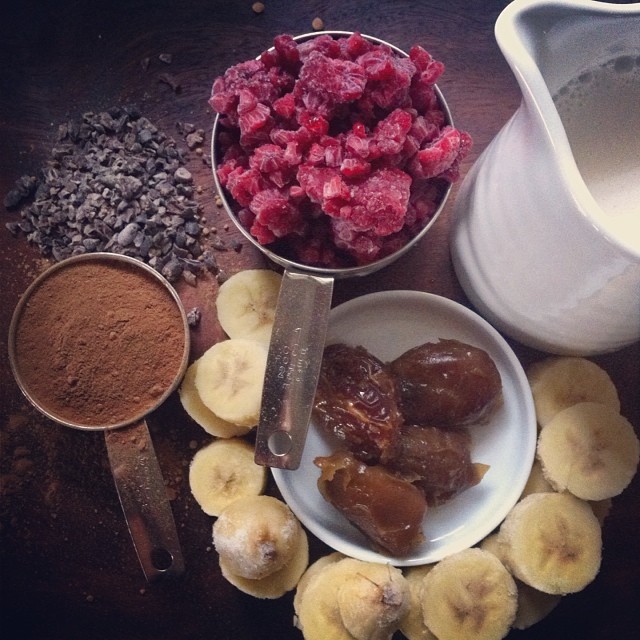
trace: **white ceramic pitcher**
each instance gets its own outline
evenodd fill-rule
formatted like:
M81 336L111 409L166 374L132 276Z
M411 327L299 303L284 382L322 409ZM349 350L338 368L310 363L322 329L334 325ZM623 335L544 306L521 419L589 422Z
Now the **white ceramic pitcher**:
M506 7L494 25L497 42L520 86L523 98L519 108L478 159L463 181L456 202L450 249L456 273L471 302L498 328L524 344L552 353L590 355L616 350L640 339L640 3L622 5L582 0L516 0ZM605 91L605 99L590 105L593 95Z

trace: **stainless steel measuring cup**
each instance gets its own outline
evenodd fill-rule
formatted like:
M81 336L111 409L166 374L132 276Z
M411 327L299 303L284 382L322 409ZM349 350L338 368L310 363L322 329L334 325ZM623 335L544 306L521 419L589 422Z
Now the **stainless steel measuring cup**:
M217 177L217 140L221 125L220 116L216 115L212 132L211 151L213 174L218 193L229 216L248 241L272 261L284 268L283 276L268 355L259 422L256 437L255 459L258 464L285 469L295 469L299 467L308 429L322 358L335 279L369 275L395 261L420 241L431 227L443 209L452 187L448 183L435 213L421 231L397 251L367 265L344 268L325 268L310 266L293 261L271 250L257 241L236 217L231 198L227 196ZM323 31L298 35L294 40L303 41L323 35L335 37L349 37L353 32L343 31ZM448 124L453 125L451 114L440 90L435 86L436 94ZM407 53L397 47L377 38L363 34L364 38L390 48L401 56L408 57Z
M146 579L151 581L165 575L179 576L184 570L184 562L173 516L166 492L164 481L145 419L147 415L160 406L179 385L188 364L190 337L186 314L176 292L164 278L149 266L133 258L109 253L94 253L72 257L55 264L34 280L23 295L15 309L10 326L8 350L12 372L23 394L32 405L51 420L68 427L88 431L104 430L109 461L116 488L136 552ZM25 383L16 352L16 336L25 308L35 291L54 274L70 265L96 261L105 261L115 264L123 263L139 271L167 292L179 311L183 327L183 347L179 366L172 383L159 394L153 406L112 424L96 425L73 422L58 415L44 404Z

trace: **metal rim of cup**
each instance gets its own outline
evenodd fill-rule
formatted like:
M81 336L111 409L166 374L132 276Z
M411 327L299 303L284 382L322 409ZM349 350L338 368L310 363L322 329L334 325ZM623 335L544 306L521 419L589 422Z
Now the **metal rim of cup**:
M138 422L155 410L177 389L187 368L190 350L190 334L186 313L177 292L163 276L147 264L137 259L124 255L107 252L96 252L69 257L54 264L34 279L22 295L13 313L9 329L8 344L9 363L15 380L26 399L41 413L51 420L68 427L88 431L101 431L119 428ZM34 292L41 284L55 273L66 268L70 265L90 261L100 261L126 263L153 278L170 295L181 315L183 326L184 346L180 366L172 384L162 393L151 407L119 422L100 425L88 425L67 420L49 410L40 403L28 389L22 378L15 350L16 334L25 306Z
M241 223L238 219L224 188L220 183L217 174L218 163L216 142L220 126L220 114L215 115L211 139L211 163L214 181L216 189L225 210L237 228L250 243L275 263L291 271L295 271L322 276L327 276L339 279L354 276L363 276L375 272L398 259L419 242L433 225L443 210L453 187L453 183L448 183L445 189L435 212L420 231L399 249L392 253L370 263L364 265L341 268L329 268L303 264L289 259L273 251L266 246L259 243ZM301 42L324 35L328 35L337 38L348 37L355 32L330 30L302 34L294 37L295 41ZM454 126L450 110L443 95L438 86L434 84L434 88L439 104L445 115L445 120L448 125ZM398 47L379 38L364 34L360 34L366 39L374 43L386 46L402 57L409 57L407 53ZM269 51L275 48L270 46Z

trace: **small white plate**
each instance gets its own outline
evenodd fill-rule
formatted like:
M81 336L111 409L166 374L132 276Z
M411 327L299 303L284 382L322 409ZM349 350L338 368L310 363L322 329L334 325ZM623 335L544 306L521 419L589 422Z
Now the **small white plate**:
M331 311L327 343L341 342L355 346L362 345L383 362L394 359L409 348L440 339L454 338L483 349L494 359L502 379L504 402L487 424L469 427L472 438L472 460L491 465L480 484L467 490L444 505L427 510L423 527L425 541L408 556L396 559L373 551L364 536L320 495L316 484L321 471L313 463L314 458L332 453L330 441L312 420L300 467L296 470L271 469L284 500L308 530L332 548L354 558L403 566L431 563L476 544L497 527L517 501L529 476L535 452L537 430L533 401L525 373L511 348L495 329L479 316L464 306L443 297L417 291L391 291L366 295L343 304Z

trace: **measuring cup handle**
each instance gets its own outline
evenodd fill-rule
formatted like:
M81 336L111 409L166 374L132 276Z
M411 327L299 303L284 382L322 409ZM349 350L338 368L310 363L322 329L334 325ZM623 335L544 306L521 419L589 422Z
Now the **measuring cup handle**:
M270 344L265 375L260 417L256 435L255 461L262 465L286 469L299 468L309 423L322 360L333 290L333 279L285 271L280 290Z
M139 560L146 578L150 582L164 575L181 575L184 571L184 562L172 512L167 496L164 482L146 422L144 420L125 427L105 431L105 438L110 466L120 501Z

